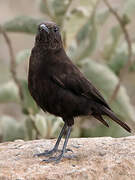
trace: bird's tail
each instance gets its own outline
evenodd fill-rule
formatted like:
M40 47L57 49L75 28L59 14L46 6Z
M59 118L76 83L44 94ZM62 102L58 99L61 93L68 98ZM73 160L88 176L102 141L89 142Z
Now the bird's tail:
M107 127L109 127L108 123L103 119L101 115L97 114L93 114L94 117L101 122Z
M102 106L102 110L103 114L107 115L108 116L114 121L120 125L122 127L129 132L131 132L131 130L129 126L125 123L123 122L118 118L116 116L113 111L112 111L104 106Z

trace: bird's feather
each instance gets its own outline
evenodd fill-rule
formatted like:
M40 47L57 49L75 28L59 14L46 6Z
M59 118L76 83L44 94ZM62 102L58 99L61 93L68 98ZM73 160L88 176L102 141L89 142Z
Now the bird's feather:
M86 98L90 100L94 100L99 103L110 109L111 109L105 100L97 89L93 86L91 82L87 80L84 76L75 66L71 66L70 64L66 64L66 66L68 66L70 70L70 73L66 72L60 73L54 76L53 74L52 79L58 86L59 86L63 88L73 92L74 93L78 95L84 96ZM68 69L67 67L66 69Z

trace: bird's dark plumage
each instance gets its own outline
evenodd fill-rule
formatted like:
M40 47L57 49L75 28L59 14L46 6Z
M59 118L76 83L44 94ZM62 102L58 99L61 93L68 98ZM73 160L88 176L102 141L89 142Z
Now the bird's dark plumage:
M116 117L116 116L102 96L96 88L92 84L89 80L87 80L83 74L79 70L71 61L66 54L63 46L59 29L55 23L51 22L47 22L39 25L38 31L36 37L35 45L31 53L29 65L28 86L31 94L37 103L43 110L55 115L62 117L67 127L71 127L74 123L74 118L78 116L85 115L92 115L106 126L109 127L107 123L103 118L102 115L106 115L108 116L129 132L132 130L126 124Z

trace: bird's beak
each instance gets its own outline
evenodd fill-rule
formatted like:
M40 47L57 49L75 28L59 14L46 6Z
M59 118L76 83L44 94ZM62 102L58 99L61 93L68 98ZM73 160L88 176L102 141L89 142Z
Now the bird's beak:
M45 30L49 35L49 30L47 26L45 24L41 24L40 26L41 30Z

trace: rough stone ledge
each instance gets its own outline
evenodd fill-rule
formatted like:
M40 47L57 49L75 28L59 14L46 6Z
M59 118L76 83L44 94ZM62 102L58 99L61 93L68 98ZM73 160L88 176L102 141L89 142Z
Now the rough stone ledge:
M0 180L52 180L57 179L72 180L70 179L81 180L85 179L92 180L135 180L135 136L129 136L131 137L117 138L106 137L100 138L86 138L70 139L69 141L68 148L73 149L74 153L78 158L74 160L70 160L64 159L58 164L41 162L44 157L33 157L33 154L52 148L56 140L35 140L26 142L22 140L17 140L14 142L6 142L0 144ZM60 147L63 145L61 143Z

